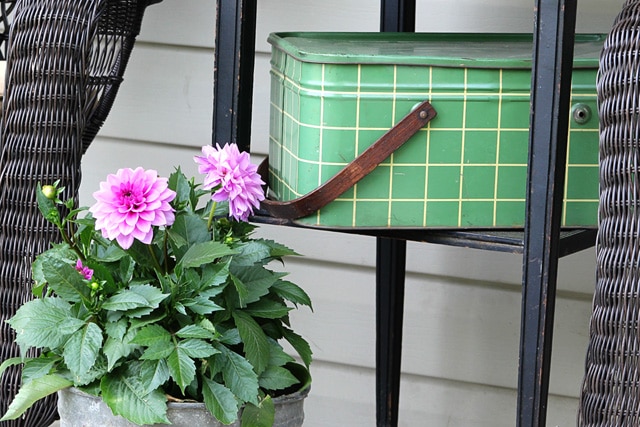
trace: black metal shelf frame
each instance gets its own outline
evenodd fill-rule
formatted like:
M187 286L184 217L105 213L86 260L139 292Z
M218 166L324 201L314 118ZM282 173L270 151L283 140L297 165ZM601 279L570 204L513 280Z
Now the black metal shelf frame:
M333 232L366 234L376 237L376 311L376 392L377 426L397 426L398 418L406 246L408 240L523 254L523 287L517 418L517 427L537 427L545 425L549 382L558 258L591 247L595 243L596 230L561 230L562 190L564 184L570 87L577 0L536 0L533 50L529 163L525 227L521 232L505 231L371 229L367 230L327 229ZM243 150L250 149L257 0L217 0L212 141L235 141ZM416 0L381 0L380 31L411 32L415 30ZM297 224L258 214L254 221L292 227Z

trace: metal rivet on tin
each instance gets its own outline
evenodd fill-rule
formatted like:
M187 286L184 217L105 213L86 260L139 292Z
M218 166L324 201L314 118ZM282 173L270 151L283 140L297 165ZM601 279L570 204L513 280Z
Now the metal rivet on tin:
M591 108L587 104L579 103L572 106L572 117L574 121L578 124L584 124L588 122L591 118L592 114Z

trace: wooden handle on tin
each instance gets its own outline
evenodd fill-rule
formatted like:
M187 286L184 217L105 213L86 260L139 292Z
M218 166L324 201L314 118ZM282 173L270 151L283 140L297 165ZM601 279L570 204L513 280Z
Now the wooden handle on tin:
M261 207L274 217L285 219L295 219L310 215L330 203L349 189L373 170L438 114L428 101L424 101L362 153L335 175L317 188L303 196L289 201L277 201L266 199L261 202ZM259 165L258 172L268 186L268 157Z

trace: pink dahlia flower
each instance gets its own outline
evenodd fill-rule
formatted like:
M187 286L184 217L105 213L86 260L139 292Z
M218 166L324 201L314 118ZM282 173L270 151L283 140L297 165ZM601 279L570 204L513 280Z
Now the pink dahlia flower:
M193 158L199 165L199 172L205 174L203 189L215 189L211 199L217 202L229 200L229 214L237 220L246 221L254 208L258 208L261 200L265 199L262 187L264 183L257 172L257 165L252 164L248 152L240 153L236 144L226 144L221 148L218 143L216 147L208 146L202 147L203 156L197 156Z
M84 278L86 280L91 280L93 275L94 271L86 266L83 265L81 260L79 258L76 263L75 268Z
M97 230L101 230L103 236L111 240L115 239L123 249L128 249L136 239L146 244L151 243L153 236L152 226L167 226L173 224L175 217L170 202L176 197L176 193L168 188L168 179L159 177L155 170L146 170L140 167L134 170L127 168L118 170L116 174L110 174L105 182L100 182L100 190L92 194L97 201L90 209L96 220L95 226Z

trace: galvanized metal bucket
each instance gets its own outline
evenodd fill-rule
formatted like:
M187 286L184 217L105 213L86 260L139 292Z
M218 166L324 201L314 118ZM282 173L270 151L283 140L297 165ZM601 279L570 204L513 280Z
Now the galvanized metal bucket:
M137 425L119 416L114 416L109 408L101 399L85 393L75 388L68 388L58 392L58 410L60 417L60 427L136 427ZM224 427L225 425L216 420L207 410L203 403L186 403L170 402L168 406L167 416L174 427ZM303 403L309 392L308 388L299 392L275 398L274 402L276 410L273 427L299 427L303 426L304 416ZM240 427L240 421L236 421L230 427ZM156 427L165 426L165 424L157 424Z

